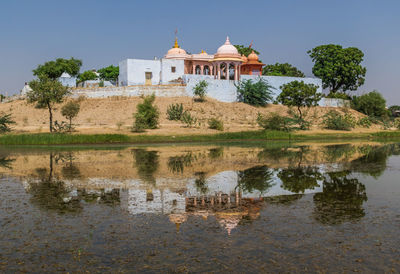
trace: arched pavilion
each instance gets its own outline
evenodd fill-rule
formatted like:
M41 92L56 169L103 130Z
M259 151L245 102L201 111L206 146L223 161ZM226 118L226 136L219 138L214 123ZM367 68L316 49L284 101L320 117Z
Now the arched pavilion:
M243 61L241 57L236 48L230 42L228 36L225 43L222 46L218 48L217 52L214 56L212 63L214 74L215 79L220 79L233 80L238 81L240 78L240 67Z
M257 75L261 76L262 74L262 67L266 64L261 63L257 54L253 51L251 51L253 52L247 56L249 57L244 57L246 56L242 55L243 63L241 66L241 74L250 75Z

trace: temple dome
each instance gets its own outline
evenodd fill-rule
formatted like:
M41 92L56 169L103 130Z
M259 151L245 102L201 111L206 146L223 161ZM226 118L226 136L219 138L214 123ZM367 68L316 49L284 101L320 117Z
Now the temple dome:
M243 61L243 63L245 63L249 60L248 59L245 55L242 55L241 58Z
M258 56L254 51L254 49L251 54L249 54L247 58L248 58L249 61L258 61L259 57Z
M217 53L219 55L237 55L239 54L236 48L230 43L229 38L228 36L226 40L226 41L223 45L218 48Z
M185 59L189 57L189 56L185 50L179 47L177 40L178 39L175 39L175 43L173 48L170 49L164 57L164 58L169 59Z

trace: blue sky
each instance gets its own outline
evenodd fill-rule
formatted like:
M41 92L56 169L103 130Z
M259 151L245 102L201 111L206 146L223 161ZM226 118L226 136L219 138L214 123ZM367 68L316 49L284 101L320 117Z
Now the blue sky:
M229 34L232 44L249 44L252 40L255 48L261 52L260 57L264 63L289 62L305 72L307 76L312 76L312 63L306 51L318 45L332 43L357 47L365 53L364 64L367 68L366 83L359 89L358 94L376 89L383 93L389 104L400 104L400 91L398 82L400 58L399 50L400 38L400 1L339 0L331 1L319 0L241 1L229 0L175 1L91 0L69 1L47 0L0 0L0 92L10 94L18 92L23 86L24 82L33 79L32 71L37 65L58 57L83 59L83 70L116 64L126 58L145 58L162 57L173 44L174 30L178 28L178 36L181 47L192 53L199 52L203 49L213 54Z

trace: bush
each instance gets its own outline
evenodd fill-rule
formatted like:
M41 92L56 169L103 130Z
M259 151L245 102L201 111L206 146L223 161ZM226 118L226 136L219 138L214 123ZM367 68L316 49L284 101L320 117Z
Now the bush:
M349 114L342 115L338 112L334 110L332 110L323 116L323 120L322 124L324 125L326 129L339 130L350 130L355 127L355 122L353 117Z
M291 119L286 117L280 116L279 114L275 113L271 113L266 116L262 115L263 114L258 113L257 120L256 120L259 126L266 130L288 131L292 130L291 129Z
M360 126L366 128L371 128L369 127L373 124L372 123L371 119L367 116L367 117L360 118L357 123Z
M55 132L62 133L71 131L72 128L71 128L70 124L69 124L64 121L63 120L60 124L58 121L55 121L54 124L53 129Z
M154 94L149 96L143 97L144 101L137 106L137 111L134 115L135 122L133 127L133 131L138 132L142 132L146 129L154 129L158 127L159 115L159 111L157 107L152 105L153 104L155 100L155 96Z
M236 85L237 91L237 97L238 101L255 106L264 106L272 100L272 91L273 87L266 81L261 78L255 83L251 80L245 80L241 81Z
M11 124L15 124L15 121L11 119L11 114L6 114L2 113L1 115L0 113L0 133L10 132L11 130L10 126Z
M175 103L177 104L172 104L168 106L167 111L167 119L170 120L174 120L178 121L181 120L182 116L184 112L183 106L181 102L181 104Z
M204 80L202 80L198 82L193 89L193 91L194 95L200 97L196 100L203 102L205 99L205 97L207 92L208 82Z
M216 118L212 118L208 120L208 124L210 129L215 129L221 131L223 131L224 130L224 126L223 121Z
M181 122L186 124L186 127L193 127L197 122L197 118L196 118L189 113L190 112L185 111L182 116L181 118Z
M74 101L69 101L68 103L63 106L61 110L61 114L67 119L69 120L69 125L70 131L72 128L72 119L76 117L78 114L80 110L80 104Z
M356 110L369 116L382 117L387 116L388 113L386 109L386 101L380 93L376 91L375 91L359 96L354 96L352 100L352 108Z
M351 100L351 97L345 93L343 92L339 92L333 93L331 92L325 97L328 98L340 99L347 100Z

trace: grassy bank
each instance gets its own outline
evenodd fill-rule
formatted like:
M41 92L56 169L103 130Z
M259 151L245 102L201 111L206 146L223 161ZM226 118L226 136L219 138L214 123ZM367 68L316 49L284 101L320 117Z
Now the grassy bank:
M400 131L384 131L372 133L323 133L312 135L307 135L299 133L291 133L276 131L248 131L244 132L225 133L202 135L180 135L172 136L150 135L134 135L112 134L51 134L47 133L35 134L8 134L0 136L0 145L57 145L80 144L126 144L167 143L190 142L210 142L229 141L252 140L294 140L298 141L305 140L331 140L354 139L381 139L400 138Z

